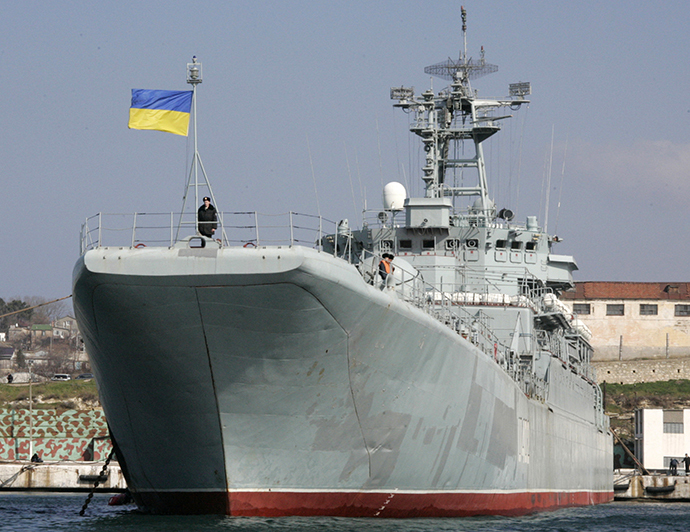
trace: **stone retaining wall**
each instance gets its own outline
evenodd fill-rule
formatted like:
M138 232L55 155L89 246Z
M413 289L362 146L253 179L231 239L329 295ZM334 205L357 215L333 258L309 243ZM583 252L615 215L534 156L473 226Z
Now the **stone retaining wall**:
M677 359L596 362L592 363L596 370L598 384L605 382L620 384L633 384L645 382L665 381L683 379L690 379L690 358Z

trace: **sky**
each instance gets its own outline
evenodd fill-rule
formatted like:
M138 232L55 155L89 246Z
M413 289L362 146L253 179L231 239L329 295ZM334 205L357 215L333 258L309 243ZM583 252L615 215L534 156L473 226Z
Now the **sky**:
M459 2L449 0L421 1L294 0L156 1L3 1L0 22L0 79L4 104L0 119L0 298L60 298L71 294L72 270L79 255L80 224L95 213L179 212L193 152L193 138L161 132L130 130L127 125L132 88L187 90L185 67L195 54L203 65L203 82L197 89L198 147L220 211L308 212L360 226L362 205L379 209L383 184L399 180L415 195L422 194L418 145L407 131L407 116L392 107L388 91L395 86L414 86L417 94L431 87L439 91L448 83L424 74L424 67L458 55L463 46ZM467 52L476 59L483 45L487 62L498 65L498 72L472 82L482 97L506 97L508 84L528 80L532 86L531 105L522 108L486 146L490 189L498 206L516 211L516 222L534 214L563 240L553 252L574 256L580 268L574 277L582 281L689 281L690 119L690 12L685 1L642 1L464 0L468 15Z

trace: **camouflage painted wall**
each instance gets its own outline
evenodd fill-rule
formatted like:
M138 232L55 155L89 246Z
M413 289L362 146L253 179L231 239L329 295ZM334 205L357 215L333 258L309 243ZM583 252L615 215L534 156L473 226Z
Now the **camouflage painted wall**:
M0 409L0 460L30 460L30 440L33 440L33 449L44 461L92 461L105 460L112 449L105 417L102 410L69 410L54 408L33 410L33 420L30 419L29 409Z

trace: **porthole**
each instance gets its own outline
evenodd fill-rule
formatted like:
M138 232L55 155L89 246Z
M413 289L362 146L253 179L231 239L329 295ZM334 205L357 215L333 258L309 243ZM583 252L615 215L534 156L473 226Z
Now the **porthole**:
M445 246L446 250L453 251L457 251L460 247L460 241L457 239L450 238L445 241Z

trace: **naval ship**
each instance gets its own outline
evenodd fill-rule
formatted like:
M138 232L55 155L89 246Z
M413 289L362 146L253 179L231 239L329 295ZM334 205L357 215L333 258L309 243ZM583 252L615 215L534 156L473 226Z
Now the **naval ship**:
M423 197L409 197L403 185L390 182L384 189L382 209L353 230L347 220L333 221L291 213L271 218L257 213L222 213L218 238L208 238L190 228L186 236L173 215L95 215L82 227L82 253L74 269L73 293L76 316L93 367L118 458L134 501L144 512L184 514L203 513L245 516L341 516L390 518L521 514L613 500L612 440L592 365L589 331L558 298L573 287L574 258L553 253L558 238L547 234L534 215L519 224L510 208L498 208L489 197L483 143L499 131L501 122L528 102L529 83L514 84L504 99L480 99L470 81L498 67L467 56L466 47L458 56L424 70L451 83L438 93L401 87L391 90L394 106L409 114L410 132L419 138L423 151ZM390 267L380 264L393 255Z

